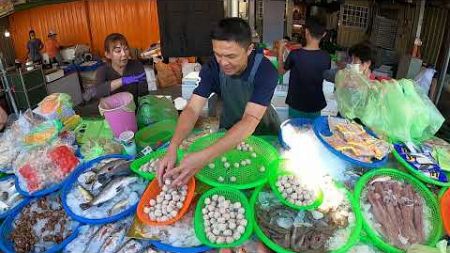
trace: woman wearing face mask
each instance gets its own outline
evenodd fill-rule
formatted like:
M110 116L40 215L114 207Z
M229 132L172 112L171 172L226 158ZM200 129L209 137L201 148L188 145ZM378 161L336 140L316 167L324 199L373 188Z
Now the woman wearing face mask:
M105 51L105 56L107 59L107 64L98 69L96 76L96 83L94 93L93 95L98 98L108 96L120 92L129 92L133 95L136 103L138 97L148 94L148 86L144 69L142 64L138 61L130 59L130 53L127 40L122 34L114 33L107 36L104 43Z

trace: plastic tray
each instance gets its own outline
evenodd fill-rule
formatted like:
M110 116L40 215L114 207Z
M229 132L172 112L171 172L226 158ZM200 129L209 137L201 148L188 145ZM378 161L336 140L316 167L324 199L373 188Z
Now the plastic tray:
M238 190L230 187L217 187L207 191L202 195L197 203L194 220L194 227L197 238L205 245L214 248L227 248L236 247L243 244L251 236L253 229L253 225L251 221L253 214L253 210L244 194ZM210 197L215 194L222 195L228 200L235 202L239 201L245 210L245 216L248 222L246 229L240 239L232 243L216 244L209 241L206 236L204 229L204 222L203 217L202 210L204 206L204 202L207 197Z
M356 203L351 193L346 190L347 194L347 197L350 201L352 208L353 213L354 211L355 217L355 227L351 233L346 243L338 249L330 252L335 253L345 253L359 241L362 228L362 218L360 213L356 211ZM296 252L288 250L282 247L273 241L268 237L264 233L259 226L256 217L256 213L255 211L252 217L252 222L254 226L255 233L261 241L271 249L276 252L281 253L296 253ZM257 198L264 186L261 186L256 189L253 194L251 198L250 204L253 210L255 207ZM338 185L337 186L346 189L342 186Z
M314 121L313 128L314 131L319 140L323 143L325 147L331 151L334 154L340 158L357 166L368 168L376 168L384 166L388 160L388 154L382 160L369 163L360 161L348 156L337 150L327 142L323 136L332 136L329 128L328 121L327 117L322 116L318 118ZM368 134L372 135L373 137L377 137L372 132L365 128Z
M415 190L422 195L426 204L431 210L431 223L433 227L432 231L424 245L434 246L438 242L442 235L442 221L440 215L438 201L432 192L418 180L406 173L393 169L377 169L369 172L362 176L357 182L355 186L355 197L357 201L357 210L363 218L363 227L375 246L386 252L399 253L405 251L391 245L382 238L372 227L365 218L361 208L362 194L367 185L373 178L381 176L384 177L389 176L395 179L404 181L412 185Z
M177 122L174 120L165 120L158 122L139 130L136 134L135 139L138 151L146 147L146 146L150 146L152 149L156 149L160 147L170 140L174 134Z
M165 155L167 150L165 149L159 149L156 151L154 151L147 155L138 159L133 161L130 166L131 170L140 176L146 179L151 180L155 177L155 174L153 173L148 172L144 172L140 170L141 166L142 166L147 163L152 159L159 158ZM183 154L182 156L182 152L179 148L177 152L178 160L179 161L181 161Z
M437 180L428 177L422 173L411 164L410 162L406 161L398 151L400 147L400 145L398 144L394 144L393 154L397 161L405 167L409 172L415 176L420 180L426 183L427 183L443 187L449 187L450 185L450 173L446 173L444 170L443 172L447 174L447 176L449 180L448 182L441 182Z
M5 219L0 229L0 251L7 253L14 253L12 241L8 240L10 232L11 232L13 223L15 218L19 215L22 209L35 199L28 199L21 203L18 208ZM59 252L69 243L78 236L79 230L80 225L78 225L72 233L71 235L66 238L63 242L59 244L54 246L44 253L54 253Z
M446 231L447 235L450 235L450 192L447 187L447 189L444 190L446 191L441 191L439 195L440 207L441 215L445 231Z
M245 142L253 147L255 153L257 154L257 158L251 158L251 152L244 152L233 149L218 157L212 162L216 166L213 168L206 167L196 174L197 179L213 187L226 186L232 187L238 189L249 189L264 184L267 180L269 171L273 169L271 166L279 157L278 151L272 146L265 141L257 137L252 136L245 140ZM200 138L191 145L188 150L189 153L200 151L211 145L226 134L222 132L223 133L215 133ZM248 159L252 160L252 164L250 166L234 168L232 164L242 159ZM224 169L221 159L224 155L232 166L228 169ZM231 183L229 179L232 176L236 177L236 181ZM265 166L265 171L260 173L259 169L261 166ZM218 179L219 177L223 177L224 181L219 183Z
M279 140L283 148L288 149L290 149L289 145L285 142L285 136L284 138L282 134L283 132L283 128L287 126L287 125L291 125L299 127L306 125L311 125L311 127L312 129L313 121L312 119L302 118L292 118L294 119L289 119L283 122L280 126L281 130L279 134Z
M163 251L165 251L177 253L199 253L207 251L211 249L211 248L207 246L187 247L174 247L170 245L162 243L159 241L152 241L151 244L157 249Z
M76 127L74 131L76 136L76 139L79 144L83 144L87 142L87 140L93 138L93 139L102 138L109 139L113 139L113 135L111 130L108 124L105 120L101 119L83 119L81 123Z
M3 219L8 216L12 213L13 213L17 210L21 208L21 204L27 201L29 199L25 198L21 201L21 202L11 209L2 214L0 214L0 220ZM0 181L2 181L7 180L11 178L15 178L15 175L8 175L1 177ZM16 185L17 183L16 178L14 181Z
M283 197L276 184L277 181L279 176L289 175L293 175L294 174L288 171L284 168L285 164L286 163L282 160L281 160L277 162L278 164L277 169L271 171L269 175L269 185L270 185L273 192L278 199L285 205L297 210L312 210L316 209L322 204L323 200L323 193L321 189L320 188L316 189L315 190L317 195L315 200L312 204L303 206L300 206L293 204Z
M69 216L74 219L82 223L95 225L98 224L103 224L117 221L135 212L137 207L138 203L123 211L117 214L106 218L94 219L86 218L78 215L73 212L70 208L67 203L67 196L71 190L73 186L77 181L78 177L85 171L90 170L94 164L98 163L103 160L113 158L119 158L127 160L131 160L133 157L126 155L110 154L112 155L106 155L92 160L86 163L82 164L78 170L70 177L68 182L65 185L62 190L62 203L64 208Z
M194 196L195 190L195 179L192 177L188 183L188 189L186 197L183 206L179 211L176 217L165 222L160 222L152 221L147 214L145 214L143 210L145 206L149 203L150 199L155 199L157 195L161 192L161 188L159 186L158 180L154 180L149 184L140 201L137 208L137 215L140 221L148 225L155 226L166 225L170 225L177 222L179 220L185 215L188 210Z

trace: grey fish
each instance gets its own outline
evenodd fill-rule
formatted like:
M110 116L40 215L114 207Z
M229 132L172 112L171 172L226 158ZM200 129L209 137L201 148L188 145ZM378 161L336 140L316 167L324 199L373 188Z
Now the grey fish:
M84 252L85 253L99 252L100 249L103 244L110 235L116 230L116 226L115 225L110 223L103 226L99 229L93 235L87 243Z
M99 252L106 253L113 253L117 251L121 246L124 241L125 235L126 235L127 225L123 223L117 228L117 230L110 235L105 241L102 246Z
M137 253L143 250L144 248L143 244L133 239L130 239L117 251L114 253Z
M91 207L99 205L108 201L112 199L128 185L137 181L137 177L132 176L134 177L123 177L117 178L113 180L96 196L94 198L92 201L80 204L80 209L81 207L84 211Z
M102 184L106 184L109 181L114 177L121 176L127 176L131 174L130 166L131 162L131 161L120 160L120 161L116 163L113 167L108 167L104 170L98 172L97 181Z

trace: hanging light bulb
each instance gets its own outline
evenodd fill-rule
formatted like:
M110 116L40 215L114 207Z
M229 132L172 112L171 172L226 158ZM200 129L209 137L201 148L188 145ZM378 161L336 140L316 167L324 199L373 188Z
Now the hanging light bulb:
M7 30L5 30L4 35L5 37L9 38L10 36L10 32Z

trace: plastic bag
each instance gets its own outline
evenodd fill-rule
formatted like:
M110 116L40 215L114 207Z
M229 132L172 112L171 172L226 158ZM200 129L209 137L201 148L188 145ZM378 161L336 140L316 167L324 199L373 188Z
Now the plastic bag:
M60 121L56 120L52 120L50 121L46 121L40 124L35 127L27 134L23 137L23 145L26 147L33 147L43 145L49 143L51 143L58 135L62 128L62 124Z
M171 99L164 97L150 95L141 97L139 99L139 107L137 115L138 125L139 129L144 127L155 123L164 120L177 120L178 116L178 112L175 107Z
M22 151L17 158L13 166L15 171L14 171L19 180L19 183L22 189L26 189L30 193L45 189L64 180L75 169L79 162L79 161L75 156L72 147L65 145L55 145L53 146L42 146L29 151Z
M53 93L43 99L35 110L35 112L49 120L59 120L64 121L76 114L73 109L73 104L70 95L63 93Z
M423 94L428 94L429 92L432 80L433 77L436 71L434 68L423 68L415 78L415 81L423 91L425 93Z
M443 117L427 96L410 80L405 79L397 80L370 81L360 73L354 69L346 69L339 72L336 81L336 94L340 112L344 117L352 119L358 118L367 126L379 134L387 137L394 142L410 142L408 141L419 142L428 139L433 136L437 132L444 121Z
M103 138L99 138L97 139L90 139L85 143L81 146L81 153L85 160L91 160L100 156L110 154L121 154L123 150L123 149L122 145L113 140Z

